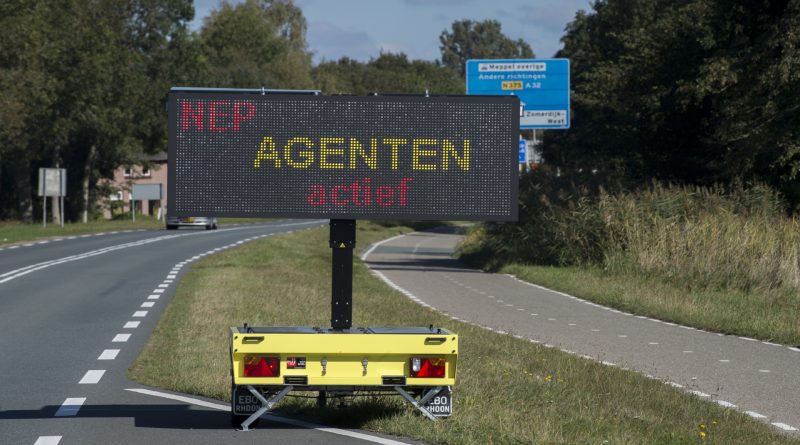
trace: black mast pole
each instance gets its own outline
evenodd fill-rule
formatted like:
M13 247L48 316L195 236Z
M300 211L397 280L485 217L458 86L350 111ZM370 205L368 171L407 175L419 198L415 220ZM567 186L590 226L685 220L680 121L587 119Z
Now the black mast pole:
M330 219L330 230L329 245L332 249L332 283L331 306L331 327L336 330L349 330L352 325L352 287L353 265L353 252L356 242L356 220Z

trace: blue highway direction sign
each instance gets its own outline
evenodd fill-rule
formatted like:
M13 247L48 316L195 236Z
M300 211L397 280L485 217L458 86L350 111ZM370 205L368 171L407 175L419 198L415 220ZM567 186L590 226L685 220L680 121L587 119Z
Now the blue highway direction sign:
M523 165L526 161L526 156L527 144L526 140L522 139L520 139L519 144L519 163Z
M569 59L479 59L467 61L467 95L517 95L521 103L520 129L567 129L570 125L570 112Z

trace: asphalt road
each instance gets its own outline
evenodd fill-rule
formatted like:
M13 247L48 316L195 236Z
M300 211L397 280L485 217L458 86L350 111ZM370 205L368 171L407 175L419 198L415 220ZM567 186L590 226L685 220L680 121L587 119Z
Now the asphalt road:
M255 431L239 432L231 427L226 403L152 391L126 379L125 373L148 338L159 316L172 297L177 282L194 261L218 251L273 234L319 226L327 221L291 221L221 228L217 230L133 231L59 239L0 249L0 444L168 444L271 443L292 444L401 443L372 434L330 428L323 430L295 419L272 418Z
M453 318L557 348L612 366L626 367L732 409L736 409L796 436L800 427L800 349L747 338L712 333L621 312L525 282L508 275L484 273L467 268L450 257L461 236L442 230L396 237L377 245L362 256L379 276L414 300L448 314Z

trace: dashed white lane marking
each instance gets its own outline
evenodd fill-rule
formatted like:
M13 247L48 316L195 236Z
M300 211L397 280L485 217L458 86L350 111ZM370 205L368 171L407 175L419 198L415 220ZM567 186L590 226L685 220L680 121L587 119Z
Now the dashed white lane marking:
M723 407L730 408L737 408L737 405L733 404L733 403L722 400L716 400L715 402L719 405Z
M765 419L768 417L766 416L761 414L753 411L745 411L745 415L746 414L751 417L758 419Z
M549 318L546 320L551 321L556 321L556 319L554 318Z
M147 315L148 311L136 311L135 313L134 311L133 317L139 318L144 317Z
M20 247L19 245L16 245L8 247L9 251L11 249L16 249Z
M165 284L170 284L174 282L174 280L170 279L166 279L162 282Z
M62 404L53 416L57 417L76 416L78 413L82 405L85 403L86 399L85 397L79 397L75 398L67 398Z
M717 360L721 363L728 363L731 361L728 359L719 359L721 360Z
M659 343L657 342L650 342L647 344L652 345L659 345Z
M600 332L600 330L598 329L591 329L591 332Z
M140 323L140 321L128 321L124 326L124 328L129 329L134 329L139 327Z
M63 436L40 436L34 444L35 445L58 445L62 437Z
M132 335L128 333L125 333L121 334L116 334L112 341L113 342L117 343L122 342L127 342L131 336Z
M521 308L517 308L517 311L525 311L525 309Z
M155 303L151 301L147 302L143 302L140 307L147 308L153 307Z
M798 429L784 423L778 422L773 422L772 425L783 430L788 431L798 431Z
M117 356L120 351L119 349L105 349L100 355L97 359L98 360L114 360Z
M177 275L175 274L170 274L165 277L168 279L175 279Z
M681 352L688 354L695 352L691 350L685 350Z
M618 335L619 338L628 338L628 336L623 334Z
M169 286L169 284L163 284L163 283L158 285L158 288L168 288Z
M104 370L89 370L79 382L79 384L97 384L100 380L106 371Z
M578 324L574 323L569 323L568 326L575 326Z
M758 371L758 372L765 373L769 373L772 371L765 369L761 369L759 370Z
M533 316L537 316L540 314L536 313L532 313L529 315Z
M156 294L152 294L147 297L149 300L156 300L160 298L160 295Z
M269 414L264 414L262 418L272 421L301 427L366 441L383 445L407 445L406 443L390 439L370 435L358 432L323 426L304 421L277 416ZM189 397L166 393L140 388L127 389L125 390L137 393L179 401L186 403L218 410L223 411L230 411L230 405L210 402Z
M153 292L154 294L158 294L166 292L165 291L165 289L154 289Z

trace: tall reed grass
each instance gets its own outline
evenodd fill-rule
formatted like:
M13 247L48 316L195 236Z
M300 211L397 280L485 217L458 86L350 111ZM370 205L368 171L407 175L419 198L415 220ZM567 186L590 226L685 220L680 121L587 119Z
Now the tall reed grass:
M785 203L776 192L766 186L736 187L686 187L655 184L644 190L612 193L590 183L579 186L560 178L530 175L522 179L520 221L515 224L484 224L473 230L459 251L462 258L492 269L511 262L558 266L581 265L599 266L611 273L644 274L661 278L694 288L733 289L752 292L782 289L800 293L800 220L786 216Z

